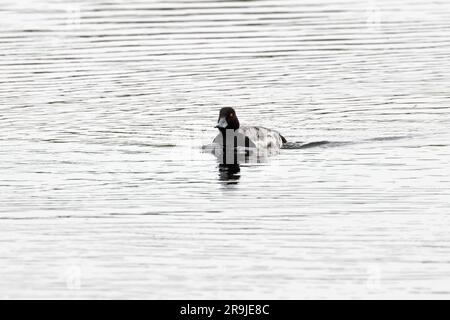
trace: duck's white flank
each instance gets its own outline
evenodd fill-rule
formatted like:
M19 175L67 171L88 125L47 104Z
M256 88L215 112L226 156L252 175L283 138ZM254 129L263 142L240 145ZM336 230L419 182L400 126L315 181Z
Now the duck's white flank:
M283 144L283 140L279 132L264 127L256 126L241 126L238 130L234 131L234 136L246 137L250 140L249 147L259 149L279 149ZM213 143L223 144L222 134L220 134L214 139ZM244 139L240 139L237 141L242 141L242 145L243 146ZM240 145L241 143L237 143Z
M279 132L264 127L258 126L242 126L237 130L242 134L247 137L255 144L257 149L278 149L282 147L283 143L282 137Z

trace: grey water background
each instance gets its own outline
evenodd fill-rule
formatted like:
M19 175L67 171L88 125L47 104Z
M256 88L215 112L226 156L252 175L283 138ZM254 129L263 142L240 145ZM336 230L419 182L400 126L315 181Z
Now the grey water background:
M1 0L0 11L0 298L437 298L450 298L449 165L450 92L450 6L448 1L340 1L336 0L174 1L21 1ZM240 171L230 175L220 169L216 157L201 150L217 133L214 127L220 107L234 106L242 123L266 126L280 131L290 142L305 143L329 140L331 144L302 149L284 149L262 162L241 164Z

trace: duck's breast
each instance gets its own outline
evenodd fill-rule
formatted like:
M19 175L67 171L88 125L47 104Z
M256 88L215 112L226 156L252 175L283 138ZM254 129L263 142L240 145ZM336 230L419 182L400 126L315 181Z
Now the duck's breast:
M236 131L232 130L228 130L226 134L226 139L225 143L227 147L248 148L256 148L256 145L247 137L238 130ZM223 137L222 133L219 133L212 142L215 144L223 145L224 144Z

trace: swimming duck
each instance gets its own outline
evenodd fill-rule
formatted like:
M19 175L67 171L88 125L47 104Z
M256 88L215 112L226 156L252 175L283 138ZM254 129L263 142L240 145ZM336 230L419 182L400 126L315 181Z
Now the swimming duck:
M213 142L225 146L241 147L261 149L279 149L283 144L287 142L285 138L278 132L264 127L256 126L240 126L238 118L234 109L230 107L223 107L220 111L217 125L215 127L219 129L220 133L216 137Z

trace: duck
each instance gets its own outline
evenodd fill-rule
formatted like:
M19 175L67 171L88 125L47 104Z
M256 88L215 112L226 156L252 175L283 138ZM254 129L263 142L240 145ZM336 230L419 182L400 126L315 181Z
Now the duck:
M219 131L219 133L213 141L214 144L218 144L224 147L240 147L270 150L276 150L282 147L288 141L277 131L259 126L241 126L235 110L231 107L225 107L220 110L218 120L215 126Z

